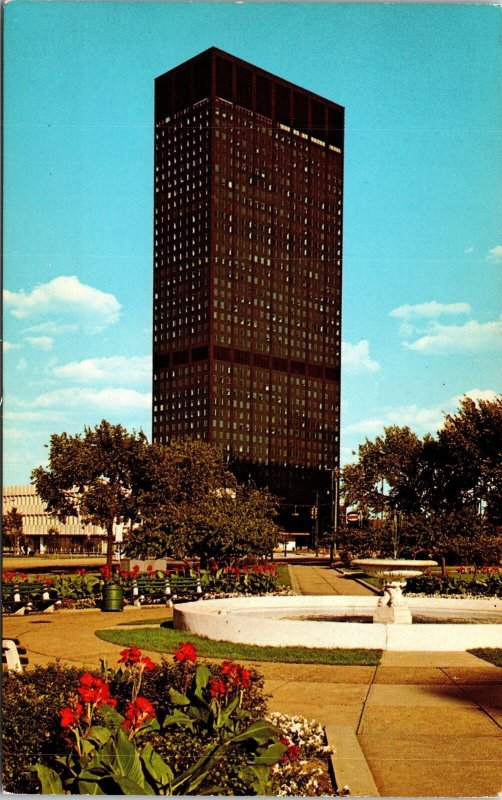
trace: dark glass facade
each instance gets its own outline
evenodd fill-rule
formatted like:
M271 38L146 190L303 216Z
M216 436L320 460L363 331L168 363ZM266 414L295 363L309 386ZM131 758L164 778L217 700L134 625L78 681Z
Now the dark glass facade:
M288 502L311 503L317 489L330 487L330 470L338 465L340 382L343 161L344 112L341 107L221 51L212 48L155 80L155 206L153 439L161 443L180 436L202 437L220 446L239 475L265 483Z

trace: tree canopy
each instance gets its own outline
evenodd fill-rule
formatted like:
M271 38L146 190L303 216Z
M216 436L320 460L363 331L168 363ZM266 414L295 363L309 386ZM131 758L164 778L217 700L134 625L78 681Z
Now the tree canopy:
M141 524L133 530L125 549L129 555L142 556L199 557L203 563L213 558L223 562L228 562L250 554L267 555L276 543L278 530L272 519L276 512L276 502L267 491L237 484L234 474L226 468L221 452L214 446L200 440L182 439L163 446L153 444L150 449L149 484L141 496Z
M148 449L147 439L143 433L129 433L120 425L114 425L104 420L93 429L85 427L83 435L53 434L50 439L48 466L46 470L42 465L32 472L32 480L48 511L63 521L69 516L80 516L84 522L101 526L107 531L107 565L111 568L113 553L113 523L119 519L137 521L139 510L138 498L144 483Z
M431 551L440 555L453 550L461 558L478 551L497 559L502 553L499 527L502 522L502 398L475 401L464 396L457 413L445 415L444 425L435 437L427 435L421 440L407 427L390 426L384 429L384 434L373 441L366 440L359 448L358 461L345 467L343 473L343 488L347 505L356 507L362 511L366 520L366 549L386 550L386 541L393 541L394 550ZM360 548L364 549L364 529L352 535ZM349 540L352 531L347 530Z
M237 484L235 477L226 467L222 454L216 447L200 440L182 439L167 445L149 444L143 433L128 433L122 426L103 421L93 429L85 427L83 435L55 434L51 436L47 469L41 466L33 471L32 480L48 511L63 521L69 516L80 515L83 521L102 526L107 532L107 565L111 567L113 555L113 527L115 522L124 521L132 528L123 552L133 556L200 557L203 562L213 557L225 563L251 554L258 556L269 554L276 543L278 530L273 520L276 510L276 501L267 491Z
M19 512L15 506L3 515L3 533L9 543L13 548L15 553L19 553L24 540L23 531L23 515Z

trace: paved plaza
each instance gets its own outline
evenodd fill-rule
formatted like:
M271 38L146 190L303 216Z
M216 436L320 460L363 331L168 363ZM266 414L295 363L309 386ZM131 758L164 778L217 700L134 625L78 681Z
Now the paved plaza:
M316 719L324 725L337 750L335 765L339 785L349 785L352 796L416 797L493 797L502 791L502 670L466 653L401 653L386 651L379 667L255 663L265 678L265 691L271 694L270 709ZM114 663L122 647L104 642L93 634L96 629L123 627L124 623L167 618L168 613L164 607L128 608L122 614L104 613L94 610L75 612L70 611L5 618L3 635L19 638L28 652L30 665L46 664L58 657L70 664L95 668L102 657ZM304 594L344 594L369 592L363 586L346 579L323 563L303 565L291 561L290 570L294 586ZM160 661L160 653L148 653L152 659Z

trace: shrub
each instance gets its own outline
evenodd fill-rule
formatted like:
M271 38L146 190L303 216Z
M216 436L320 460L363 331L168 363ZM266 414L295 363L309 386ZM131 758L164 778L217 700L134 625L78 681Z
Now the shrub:
M2 710L3 765L4 789L15 794L31 794L38 791L38 782L35 775L27 770L38 761L53 767L55 766L54 754L64 752L66 735L59 723L59 709L65 705L68 696L77 682L80 670L53 665L46 667L39 667L22 674L4 672L2 691Z
M494 597L502 597L502 570L497 567L483 567L480 571L476 568L457 567L446 571L446 575L428 572L421 576L407 581L405 591L409 593L433 595L456 595Z

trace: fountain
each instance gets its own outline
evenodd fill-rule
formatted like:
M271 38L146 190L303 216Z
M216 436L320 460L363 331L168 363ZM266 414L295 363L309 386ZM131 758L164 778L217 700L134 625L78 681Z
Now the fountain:
M435 561L417 561L393 559L357 559L352 563L367 573L376 575L383 582L382 596L257 596L201 601L174 607L173 628L218 640L277 647L300 646L311 648L358 648L409 651L461 651L476 647L500 647L502 642L502 598L470 599L426 597L404 599L402 592L407 580L436 565Z
M378 623L391 623L412 624L412 612L402 593L408 579L422 575L428 569L437 566L437 562L430 560L386 559L370 558L352 560L353 565L361 568L365 573L379 577L384 592L378 602L377 608L373 616L373 622Z

